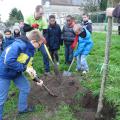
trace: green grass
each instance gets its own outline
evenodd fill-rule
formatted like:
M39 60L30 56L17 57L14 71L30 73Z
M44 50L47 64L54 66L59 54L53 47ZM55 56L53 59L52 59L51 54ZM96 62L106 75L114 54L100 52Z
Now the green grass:
M120 36L116 35L113 35L112 37L110 53L109 71L108 79L107 79L106 83L105 92L104 96L106 101L111 104L115 106L117 109L118 111L115 120L120 120L120 86L120 56L119 52L120 48ZM101 69L104 59L104 54L105 42L106 38L104 33L94 33L93 36L94 44L94 48L91 53L88 57L89 66L90 68L90 72L87 77L87 81L83 81L82 84L86 87L92 91L94 96L98 96L99 95L100 85L102 77Z
M110 54L109 73L107 83L106 81L105 96L105 100L111 104L112 104L117 107L118 112L117 113L115 120L120 120L120 53L119 55L120 47L120 36L116 35L113 35L112 37ZM92 37L94 42L94 47L88 58L87 58L90 69L90 70L89 74L85 77L81 83L84 86L92 91L94 96L98 96L99 95L100 85L102 77L101 69L104 59L104 53L106 37L105 33L93 33ZM68 105L64 104L62 104L56 114L52 117L44 119L45 120L76 120L74 117L72 112ZM17 110L18 91L12 83L10 90L10 94L11 93L15 90L17 94L10 100L6 102L5 107L5 115L7 114L11 114L15 111ZM41 55L39 52L37 52L34 59L34 67L39 75L40 75L44 72L44 68ZM64 64L64 47L61 47L61 50L59 51L60 59L60 64L61 62L60 69L61 71L69 69L68 68L68 66ZM45 118L43 117L45 114L44 108L42 105L38 105L38 112L34 113L34 116L39 117L39 116ZM21 119L21 117L15 120L20 120L25 119L23 120L32 119L32 114L28 114L22 117ZM71 71L75 73L75 67L76 65L74 62L74 64ZM79 99L80 96L82 96L82 94L78 94L77 96L76 94L76 99ZM53 68L51 66L52 70L53 72ZM76 73L76 74L80 74L78 73ZM43 114L42 116L40 115Z

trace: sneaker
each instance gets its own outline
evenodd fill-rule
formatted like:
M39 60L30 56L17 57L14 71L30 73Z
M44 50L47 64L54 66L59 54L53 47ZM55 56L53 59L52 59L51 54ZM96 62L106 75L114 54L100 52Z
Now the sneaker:
M49 76L51 75L50 72L44 72L44 75Z
M56 63L59 67L60 63L59 62Z
M83 74L87 74L88 72L89 71L85 70L81 73Z
M28 107L23 111L19 111L18 114L21 114L30 112L34 112L35 111L35 107L34 106L30 106Z

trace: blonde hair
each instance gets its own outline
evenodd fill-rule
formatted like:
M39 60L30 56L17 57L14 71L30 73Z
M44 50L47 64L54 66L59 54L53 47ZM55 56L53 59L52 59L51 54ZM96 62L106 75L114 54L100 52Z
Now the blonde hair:
M30 31L27 35L27 36L30 41L33 40L39 41L45 38L43 37L42 33L38 30L34 30Z

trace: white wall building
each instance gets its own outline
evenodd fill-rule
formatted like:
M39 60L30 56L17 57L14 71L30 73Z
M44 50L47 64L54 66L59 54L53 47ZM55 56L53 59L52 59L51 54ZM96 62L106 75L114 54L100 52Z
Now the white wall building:
M49 15L54 14L56 17L58 23L62 25L63 25L65 21L65 17L69 14L69 15L73 15L77 14L79 15L83 13L82 9L80 7L80 3L81 5L80 1L82 0L42 0L42 3L44 7L45 15L48 19Z

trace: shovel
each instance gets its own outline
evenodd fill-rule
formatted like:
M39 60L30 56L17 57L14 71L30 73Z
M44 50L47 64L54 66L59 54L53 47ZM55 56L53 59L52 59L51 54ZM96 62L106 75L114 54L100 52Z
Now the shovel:
M48 49L46 45L44 44L45 49L51 62L53 65L55 74L57 77L57 79L61 80L60 71L59 73L58 67L53 61Z
M63 76L71 76L72 74L70 71L71 68L74 62L75 58L76 57L74 57L68 69L68 71L64 71L63 74Z
M54 97L57 97L57 95L56 95L44 84L42 85L44 88L49 94L50 95ZM39 78L37 77L36 76L33 80L33 81L38 82L39 82Z

